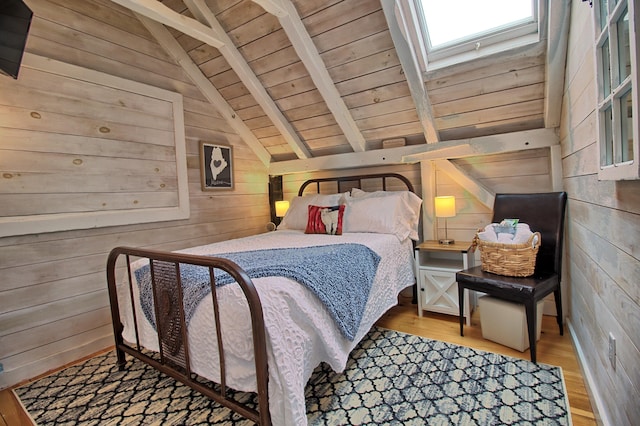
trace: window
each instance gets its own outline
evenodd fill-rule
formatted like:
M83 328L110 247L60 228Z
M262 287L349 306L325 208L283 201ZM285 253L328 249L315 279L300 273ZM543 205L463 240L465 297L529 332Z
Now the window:
M422 39L420 43L423 47L422 67L425 71L439 68L489 55L517 47L537 42L539 38L538 33L538 0L487 0L483 1L471 0L414 0L414 7L419 27L416 31Z
M596 70L597 86L597 119L599 154L599 179L608 180L639 179L639 161L638 124L634 117L634 105L638 105L637 76L637 41L629 35L635 33L635 2L626 0L594 0Z

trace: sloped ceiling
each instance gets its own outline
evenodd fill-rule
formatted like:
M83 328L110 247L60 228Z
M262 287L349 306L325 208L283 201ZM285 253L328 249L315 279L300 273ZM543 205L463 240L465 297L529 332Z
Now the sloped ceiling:
M208 97L267 165L294 164L298 160L325 158L329 161L339 154L376 152L383 149L383 141L404 139L406 153L416 153L429 142L451 141L532 129L557 126L562 89L557 82L563 80L564 57L554 49L554 57L549 55L547 26L543 31L543 40L524 49L431 72L424 83L428 113L416 103L416 90L412 93L392 37L380 0L161 0L112 0L132 10L158 40L178 61ZM563 30L557 18L540 17L545 24L549 21L554 44L562 41ZM550 63L559 64L553 77L549 77Z

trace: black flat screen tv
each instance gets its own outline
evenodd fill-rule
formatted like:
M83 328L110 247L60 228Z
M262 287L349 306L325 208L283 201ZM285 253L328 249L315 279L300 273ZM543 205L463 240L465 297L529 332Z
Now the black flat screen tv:
M0 0L0 74L7 75L17 79L18 73L27 39L31 21L33 15L30 9L26 6L22 0Z

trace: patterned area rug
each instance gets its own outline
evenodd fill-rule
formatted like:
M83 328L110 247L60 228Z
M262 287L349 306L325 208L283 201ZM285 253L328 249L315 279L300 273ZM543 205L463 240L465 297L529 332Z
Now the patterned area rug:
M324 364L317 368L306 387L307 412L310 425L394 424L407 425L494 425L498 424L541 425L571 425L571 420L561 368L531 362L374 327L353 352L344 373L336 373ZM211 424L244 425L250 423L172 379L159 373L137 360L129 361L126 371L118 371L114 352L109 352L16 389L16 393L38 425L188 425ZM236 393L243 401L254 401L253 394Z

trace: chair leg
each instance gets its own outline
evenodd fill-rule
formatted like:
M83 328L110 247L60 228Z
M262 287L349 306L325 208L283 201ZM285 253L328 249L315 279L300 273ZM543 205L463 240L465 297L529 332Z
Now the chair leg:
M457 288L458 286L459 306L459 312L460 332L460 336L464 336L463 332L464 324L464 306L463 302L464 296L464 292L465 288L458 283Z
M557 317L557 321L561 337L564 333L563 318L562 305L561 292L560 283L559 283L557 288L554 292L554 296L556 307Z
M530 351L531 361L536 363L536 354L537 332L536 328L537 322L537 311L536 306L537 304L535 300L531 299L525 303L525 307L528 333L529 337Z

